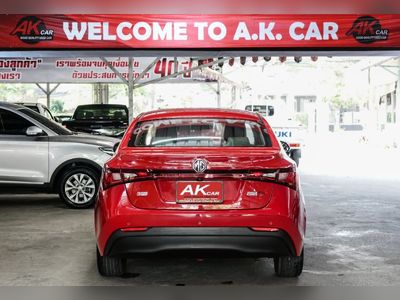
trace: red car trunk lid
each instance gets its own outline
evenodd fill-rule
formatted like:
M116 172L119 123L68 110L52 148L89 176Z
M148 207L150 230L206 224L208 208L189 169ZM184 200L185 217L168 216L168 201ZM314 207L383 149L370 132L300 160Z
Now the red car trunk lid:
M250 171L262 171L286 167L283 163L290 164L282 158L279 150L270 148L250 149L218 149L200 149L156 149L130 151L125 154L121 153L119 164L123 170L137 170L146 171L149 175L146 179L124 184L130 201L135 207L143 209L203 210L242 209L257 209L267 206L273 193L274 183L266 181L252 180L247 176ZM207 168L204 173L196 173L193 168L193 162L197 159L206 160Z

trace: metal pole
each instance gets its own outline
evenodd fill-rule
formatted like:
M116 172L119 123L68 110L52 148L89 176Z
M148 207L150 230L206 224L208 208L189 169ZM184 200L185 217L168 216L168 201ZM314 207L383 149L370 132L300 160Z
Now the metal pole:
M103 103L105 104L109 104L109 84L107 83L106 82L103 86Z
M212 62L198 66L192 68L188 70L182 70L178 72L173 73L173 74L165 76L161 78L159 78L152 80L147 81L143 83L140 83L136 84L136 87L142 87L151 84L156 83L169 79L174 78L180 75L197 70L203 69L216 64L229 60L231 58L223 58Z
M128 67L128 75L129 73L128 80L128 93L129 113L129 121L132 122L133 120L133 112L134 108L133 103L134 81L133 74L133 58L131 57L129 58Z
M232 86L231 91L231 105L230 103L231 108L234 108L235 103L236 105L237 97L237 88L236 86Z
M220 108L221 108L221 82L220 78L218 78L217 83L217 107Z
M50 83L47 83L46 86L46 94L47 102L47 106L50 110L51 102L50 104L51 100L51 94L50 87Z
M395 110L394 108L396 118L395 122L396 126L398 123L400 126L400 58L398 58L398 73L397 88L395 97L394 102L395 106ZM400 146L398 145L397 145L398 147Z
M59 82L52 90L50 87L50 83L46 83L46 89L42 87L39 83L36 83L36 86L46 95L47 103L47 107L50 108L51 102L51 94L60 86Z
M162 57L157 57L153 62L146 67L138 77L134 79L134 84L138 83L147 73L148 72L153 68Z

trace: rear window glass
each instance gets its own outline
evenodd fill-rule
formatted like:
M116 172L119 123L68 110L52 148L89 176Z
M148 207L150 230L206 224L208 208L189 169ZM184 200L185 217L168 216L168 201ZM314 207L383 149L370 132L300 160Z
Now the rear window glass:
M128 121L128 113L126 109L122 107L106 106L102 107L96 106L88 106L86 107L78 107L76 113L75 111L74 119L79 120L94 120L92 119L101 120L119 120Z
M270 137L265 128L255 122L245 120L229 119L165 119L138 123L135 128L129 144L130 147L271 147L272 145Z

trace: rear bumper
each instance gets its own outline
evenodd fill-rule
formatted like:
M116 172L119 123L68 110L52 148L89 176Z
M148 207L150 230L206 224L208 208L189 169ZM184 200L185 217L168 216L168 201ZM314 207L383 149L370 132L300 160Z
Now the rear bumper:
M271 232L262 232L254 231L248 228L231 228L223 227L219 228L211 227L158 227L142 232L129 232L117 231L112 234L107 243L105 249L104 254L109 256L126 257L135 257L155 254L204 255L215 255L217 254L262 257L285 256L292 256L296 255L296 251L292 241L288 234L282 230Z
M265 245L261 251L257 250L259 242L265 242L258 237L263 236L270 241L265 244L275 244L276 235L281 235L273 232L257 232L248 228L275 228L287 234L291 242L284 245L292 243L297 255L301 255L306 226L306 215L301 190L295 191L277 184L268 206L260 209L226 210L161 210L139 209L133 206L127 197L125 187L121 184L104 191L100 190L95 210L95 227L98 249L101 255L112 253L110 248L119 247L123 249L122 244L127 243L127 249L135 249L137 241L145 243L153 243L152 240L162 239L164 241L159 245L150 247L149 253L159 251L160 247L174 248L178 247L185 248L185 242L190 249L193 242L199 248L204 248L203 245L216 244L222 249L231 248L241 250L235 252L252 253L262 252L262 254L274 252L265 250L271 246ZM151 228L144 232L133 232L125 231L137 228ZM217 234L213 231L203 232L212 228L217 228ZM239 245L234 243L236 239L241 239ZM202 231L196 234L191 228ZM179 230L189 230L189 232L176 232ZM166 230L171 232L164 234ZM177 241L172 244L171 240ZM112 249L116 254L117 250ZM251 249L246 249L247 245Z

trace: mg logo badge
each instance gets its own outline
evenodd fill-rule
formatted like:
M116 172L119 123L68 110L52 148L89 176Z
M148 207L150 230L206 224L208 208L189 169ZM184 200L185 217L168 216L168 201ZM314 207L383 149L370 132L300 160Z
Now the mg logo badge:
M208 165L208 161L204 159L195 159L194 161L193 159L192 166L193 170L198 173L204 173L207 169Z

